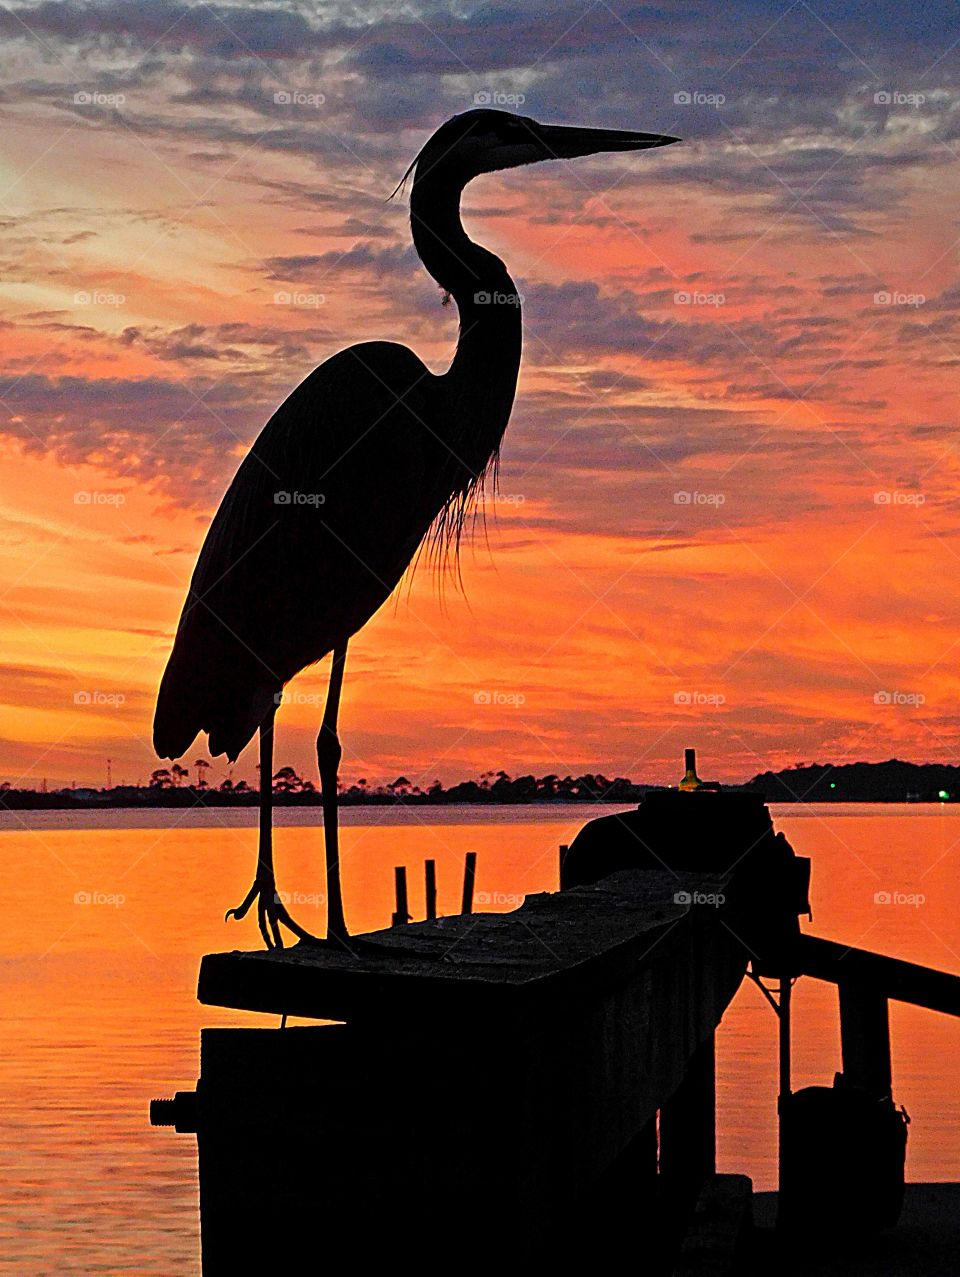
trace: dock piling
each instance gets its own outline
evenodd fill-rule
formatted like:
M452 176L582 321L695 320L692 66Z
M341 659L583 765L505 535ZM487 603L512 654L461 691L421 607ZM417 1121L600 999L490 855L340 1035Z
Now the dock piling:
M396 909L392 916L392 926L407 924L412 918L408 910L408 901L406 871L405 866L396 866L395 874Z
M425 861L425 916L428 921L436 919L437 892L436 881L436 862L432 858Z
M473 851L468 851L465 857L464 875L461 913L470 915L473 911L473 905L476 865L477 853Z

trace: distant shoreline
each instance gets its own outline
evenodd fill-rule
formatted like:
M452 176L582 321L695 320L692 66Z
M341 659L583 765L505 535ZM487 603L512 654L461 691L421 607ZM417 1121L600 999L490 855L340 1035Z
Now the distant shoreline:
M339 791L340 807L545 806L560 807L575 804L637 804L649 793L673 788L621 778L610 779L598 773L560 777L556 775L511 777L502 770L444 787L437 780L425 791L401 776L389 785L372 788L363 780ZM802 764L775 772L761 772L744 784L723 785L723 792L753 792L776 804L871 803L951 803L960 800L960 767L936 763L916 764L893 759L882 763ZM197 806L211 809L256 808L260 794L242 782L217 788L187 783L187 770L179 769L176 784L170 778L177 768L153 773L161 780L146 786L118 786L107 789L61 788L51 792L0 786L0 811L30 810L189 809ZM287 766L274 775L273 803L274 807L321 807L321 796L313 785Z

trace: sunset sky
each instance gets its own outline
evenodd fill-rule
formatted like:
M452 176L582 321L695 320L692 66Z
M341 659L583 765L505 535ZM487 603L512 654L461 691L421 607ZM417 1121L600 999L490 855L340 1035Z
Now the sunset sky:
M958 760L960 633L960 279L960 18L952 7L882 4L512 4L185 4L172 0L48 1L2 7L4 128L0 134L2 546L0 778L24 785L96 784L144 781L158 764L149 742L154 699L199 545L236 464L276 405L316 364L355 340L402 340L440 372L453 354L458 318L412 252L406 197L386 201L414 154L442 120L485 99L545 121L664 131L685 139L667 150L535 166L477 179L463 198L467 232L504 258L524 297L524 365L487 530L463 556L464 595L420 572L352 643L343 704L343 779L447 781L493 769L677 779L683 745L699 746L704 775L730 781L800 760ZM294 680L278 722L277 758L312 777L326 662ZM252 746L232 772L254 778Z

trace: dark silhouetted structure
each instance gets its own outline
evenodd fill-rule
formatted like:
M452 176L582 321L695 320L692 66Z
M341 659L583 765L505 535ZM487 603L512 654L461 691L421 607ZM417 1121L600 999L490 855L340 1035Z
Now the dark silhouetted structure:
M457 551L466 516L489 474L495 474L500 443L512 409L521 354L521 318L518 292L501 259L468 238L459 217L462 188L477 175L539 161L659 147L677 139L639 132L552 126L506 112L479 108L451 118L430 138L416 158L410 212L414 245L427 270L459 306L460 329L455 358L439 377L405 346L387 342L365 342L335 354L307 377L270 419L241 465L212 523L201 551L159 692L153 740L160 757L180 758L200 732L208 732L210 753L235 759L259 729L262 778L272 775L273 723L284 684L301 670L333 652L329 690L317 744L325 833L329 940L346 938L339 877L337 824L338 712L348 641L383 604L425 542L442 564ZM256 902L260 929L268 947L282 946L280 923L303 939L312 939L277 899L272 852L270 786L262 784L259 860L253 885L241 905L227 914L241 919Z

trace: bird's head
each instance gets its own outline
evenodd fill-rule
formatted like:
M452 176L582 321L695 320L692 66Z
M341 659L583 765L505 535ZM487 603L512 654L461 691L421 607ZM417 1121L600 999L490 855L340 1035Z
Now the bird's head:
M543 124L529 117L495 109L477 108L452 117L433 134L416 157L404 177L416 168L415 180L444 179L463 185L477 175L547 160L561 160L607 152L625 152L664 146L681 140L672 136L634 131Z

